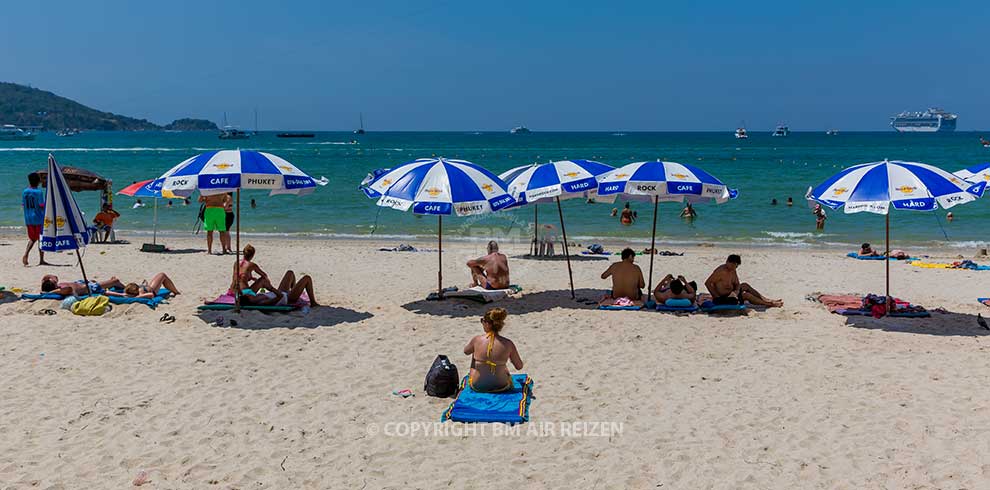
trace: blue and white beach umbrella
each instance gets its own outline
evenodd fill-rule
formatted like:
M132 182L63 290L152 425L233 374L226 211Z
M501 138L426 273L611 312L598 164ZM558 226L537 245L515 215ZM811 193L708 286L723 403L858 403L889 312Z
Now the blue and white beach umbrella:
M41 250L52 252L66 250L76 250L84 279L88 282L79 251L89 243L90 235L83 217L58 164L53 155L49 153L48 160L48 174L45 207L45 215L40 246Z
M160 177L164 181L161 191L163 197L186 197L198 190L202 196L236 192L236 241L235 264L240 262L240 249L239 232L240 216L239 212L240 190L269 190L271 195L285 194L304 195L312 193L318 185L326 185L326 178L317 180L302 171L281 157L265 152L242 150L218 150L204 153L185 160ZM237 290L237 304L239 308L240 292Z
M556 200L563 239L563 248L567 262L572 298L575 296L566 232L560 200L578 197L584 198L597 193L599 180L614 169L614 167L590 160L566 160L539 164L535 164L514 168L498 176L507 183L507 191L516 200L518 205L543 203ZM538 215L538 207L534 205L534 256L537 249Z
M737 196L737 192L710 174L694 166L657 160L653 161L632 163L619 168L604 176L598 186L598 194L601 198L608 199L621 195L626 199L649 200L654 203L653 225L650 262L647 298L652 292L652 278L658 204L660 202L686 202L693 203L706 202L725 203Z
M326 184L311 177L281 157L269 153L243 150L218 150L204 153L187 159L160 177L164 180L162 190L164 197L170 197L168 193L180 196L187 196L196 190L205 195L233 192L241 189L270 190L270 195L283 194L305 195L313 192L318 184Z
M990 182L990 163L983 163L952 173L954 175L972 183L985 182Z
M415 214L438 215L438 256L442 267L442 217L446 215L468 216L494 212L511 206L516 202L506 191L504 182L489 171L469 161L440 158L422 158L398 166L380 175L367 186L366 195L379 197L376 205L403 211L412 210ZM443 298L442 268L438 272L438 297Z
M976 200L982 195L986 186L986 181L973 183L939 168L921 163L885 160L852 166L841 171L809 191L806 197L810 200L832 209L843 207L845 213L869 212L886 216L886 249L888 256L890 251L889 234L889 208L919 211L932 211L940 207L948 209L954 206ZM889 260L886 260L886 295L889 300Z
M736 193L712 175L696 167L674 162L658 161L631 163L615 170L603 178L598 188L598 195L603 196L622 194L629 198L638 198L661 202L695 202L713 201L717 203L723 203L735 197Z

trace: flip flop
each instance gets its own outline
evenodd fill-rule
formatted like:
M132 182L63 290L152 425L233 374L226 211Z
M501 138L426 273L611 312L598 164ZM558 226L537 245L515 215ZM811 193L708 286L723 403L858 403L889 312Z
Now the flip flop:
M415 395L411 390L407 389L402 389L404 390L395 390L391 393L394 395L400 396L404 398L415 396Z
M48 316L57 315L57 311L50 309L46 308L41 310L36 313L38 315L44 315Z
M165 312L159 320L162 323L171 324L175 322L176 321L176 317Z

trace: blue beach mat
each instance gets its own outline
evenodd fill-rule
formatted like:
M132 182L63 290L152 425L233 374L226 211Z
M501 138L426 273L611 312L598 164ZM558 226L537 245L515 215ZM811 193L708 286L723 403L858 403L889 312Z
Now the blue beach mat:
M117 296L107 296L111 304L131 304L138 303L146 305L153 309L166 300L170 294L169 290L162 288L154 298L140 298ZM37 294L23 293L20 298L33 301L36 300L54 300L61 301L68 297L54 293L47 293ZM90 296L89 295L78 297L82 299Z
M663 312L677 312L690 313L698 311L699 307L697 305L685 306L670 306L663 304L656 304L656 311Z
M884 260L888 258L881 255L872 256L868 256L860 255L855 252L850 252L845 256L859 260ZM902 259L891 257L890 260L894 260L896 261L900 260L909 261L918 260L915 258L910 257Z
M700 307L701 311L706 313L733 312L744 311L747 309L747 305L716 305L713 301L709 300L702 303Z
M605 305L599 305L598 308L600 310L615 311L635 311L643 309L643 306L632 305L630 306Z
M449 420L459 422L497 422L513 424L527 422L529 418L529 409L532 397L533 380L525 374L515 374L511 377L514 386L509 390L496 393L483 393L474 391L470 386L467 375L462 379L457 397L442 414L441 422Z

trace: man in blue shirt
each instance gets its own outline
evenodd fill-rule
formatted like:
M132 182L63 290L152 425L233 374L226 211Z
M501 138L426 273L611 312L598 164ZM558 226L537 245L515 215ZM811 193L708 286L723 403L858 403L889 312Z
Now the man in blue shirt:
M39 241L41 235L45 217L45 192L39 188L41 179L37 173L32 172L28 175L29 187L25 189L22 194L22 205L24 213L24 218L29 240L22 261L24 266L28 266L28 256L35 243ZM51 265L44 261L44 253L39 247L39 254L40 256L39 265Z

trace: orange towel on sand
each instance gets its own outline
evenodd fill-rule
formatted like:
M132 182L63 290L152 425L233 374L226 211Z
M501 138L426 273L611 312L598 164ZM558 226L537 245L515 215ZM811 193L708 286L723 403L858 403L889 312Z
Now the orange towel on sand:
M858 309L862 308L862 297L854 295L821 295L818 299L831 313L841 309Z

